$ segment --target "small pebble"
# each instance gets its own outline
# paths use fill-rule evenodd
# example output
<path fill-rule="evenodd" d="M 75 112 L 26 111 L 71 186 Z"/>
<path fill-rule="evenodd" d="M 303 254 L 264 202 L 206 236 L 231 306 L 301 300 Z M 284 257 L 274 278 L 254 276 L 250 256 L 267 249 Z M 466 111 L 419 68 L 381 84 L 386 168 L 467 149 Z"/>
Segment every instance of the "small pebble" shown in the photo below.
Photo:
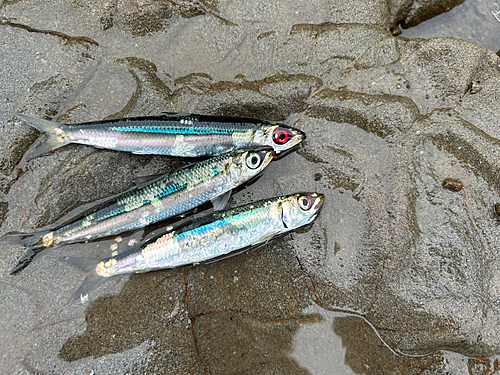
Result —
<path fill-rule="evenodd" d="M 443 187 L 443 188 L 454 191 L 458 191 L 457 192 L 461 190 L 463 186 L 462 183 L 457 180 L 450 178 L 448 178 L 444 180 L 442 185 Z"/>

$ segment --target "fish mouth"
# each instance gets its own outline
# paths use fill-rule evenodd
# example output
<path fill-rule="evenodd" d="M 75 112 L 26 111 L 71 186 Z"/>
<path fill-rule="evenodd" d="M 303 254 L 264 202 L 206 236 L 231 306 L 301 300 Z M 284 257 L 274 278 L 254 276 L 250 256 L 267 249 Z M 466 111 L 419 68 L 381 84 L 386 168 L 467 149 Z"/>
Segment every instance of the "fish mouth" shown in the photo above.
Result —
<path fill-rule="evenodd" d="M 296 128 L 290 127 L 289 128 L 293 135 L 293 138 L 296 139 L 296 143 L 294 144 L 297 144 L 306 139 L 306 134 L 302 131 Z"/>
<path fill-rule="evenodd" d="M 304 140 L 306 139 L 306 134 L 302 131 L 296 128 L 291 127 L 287 127 L 288 131 L 291 133 L 291 137 L 290 141 L 286 144 L 287 149 L 291 149 L 296 146 Z"/>
<path fill-rule="evenodd" d="M 309 196 L 315 198 L 315 200 L 312 206 L 310 211 L 311 213 L 311 217 L 310 217 L 308 222 L 310 223 L 314 221 L 318 216 L 321 209 L 323 205 L 325 198 L 323 194 L 315 193 L 311 193 L 313 194 L 309 194 Z"/>
<path fill-rule="evenodd" d="M 320 212 L 318 211 L 321 210 L 322 207 L 325 199 L 325 197 L 323 194 L 315 193 L 317 195 L 316 198 L 315 202 L 313 206 L 313 208 L 316 212 Z"/>
<path fill-rule="evenodd" d="M 303 141 L 306 137 L 305 133 L 298 129 L 288 126 L 279 124 L 272 129 L 272 141 L 270 138 L 268 141 L 275 151 L 276 154 L 283 154 L 292 149 L 298 144 Z"/>
<path fill-rule="evenodd" d="M 312 193 L 302 193 L 301 195 L 309 198 L 313 200 L 312 204 L 308 211 L 314 213 L 314 215 L 317 215 L 322 207 L 324 202 L 325 198 L 324 194 L 314 192 Z"/>
<path fill-rule="evenodd" d="M 260 167 L 260 169 L 262 169 L 266 167 L 272 160 L 274 156 L 274 153 L 272 148 L 270 148 L 266 147 L 257 151 L 255 151 L 260 157 L 262 161 Z"/>

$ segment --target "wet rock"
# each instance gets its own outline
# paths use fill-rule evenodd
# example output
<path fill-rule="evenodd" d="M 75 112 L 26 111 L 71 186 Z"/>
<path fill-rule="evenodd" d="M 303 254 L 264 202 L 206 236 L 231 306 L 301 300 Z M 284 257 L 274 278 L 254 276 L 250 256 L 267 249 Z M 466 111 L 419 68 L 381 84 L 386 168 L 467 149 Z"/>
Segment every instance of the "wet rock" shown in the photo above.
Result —
<path fill-rule="evenodd" d="M 51 119 L 57 114 L 57 107 L 60 102 L 66 101 L 83 81 L 87 76 L 80 74 L 76 74 L 76 71 L 71 71 L 63 76 L 59 74 L 54 75 L 40 82 L 33 84 L 28 90 L 27 101 L 34 104 L 29 108 L 22 104 L 17 110 L 19 112 L 28 113 Z M 0 136 L 3 140 L 1 147 L 2 151 L 0 158 L 0 171 L 6 175 L 10 174 L 23 155 L 39 134 L 39 132 L 21 121 L 17 117 L 13 117 L 0 126 Z M 92 69 L 95 63 L 85 58 L 82 59 L 76 58 L 81 61 L 75 62 L 76 69 L 83 69 L 87 68 Z M 36 112 L 30 110 L 30 108 L 34 108 Z M 37 59 L 41 57 L 35 54 Z"/>
<path fill-rule="evenodd" d="M 83 372 L 82 362 L 94 370 L 113 367 L 127 352 L 134 356 L 134 368 L 119 367 L 118 372 L 306 373 L 290 356 L 295 333 L 304 325 L 320 324 L 321 317 L 307 308 L 318 305 L 322 313 L 342 310 L 352 315 L 334 319 L 331 329 L 346 343 L 346 363 L 357 373 L 418 373 L 424 369 L 436 373 L 464 371 L 479 372 L 497 367 L 494 358 L 476 359 L 499 354 L 498 320 L 500 304 L 498 216 L 491 208 L 500 200 L 498 112 L 499 57 L 468 42 L 448 38 L 419 40 L 392 37 L 388 29 L 404 18 L 408 24 L 425 18 L 423 10 L 442 9 L 452 3 L 371 2 L 354 7 L 347 1 L 313 2 L 303 9 L 289 2 L 262 3 L 234 2 L 101 2 L 55 2 L 65 16 L 59 19 L 35 2 L 24 8 L 8 0 L 1 10 L 36 31 L 4 24 L 1 45 L 13 60 L 6 72 L 7 82 L 20 80 L 19 87 L 8 82 L 5 91 L 12 100 L 1 102 L 0 232 L 31 231 L 56 221 L 78 206 L 131 188 L 134 177 L 174 170 L 186 163 L 180 159 L 131 155 L 72 144 L 26 163 L 22 156 L 39 134 L 12 116 L 17 110 L 68 123 L 176 111 L 252 117 L 286 122 L 305 131 L 308 137 L 297 151 L 271 163 L 261 178 L 232 196 L 231 207 L 274 195 L 314 190 L 326 194 L 325 206 L 314 224 L 248 252 L 215 263 L 132 276 L 127 282 L 111 280 L 90 295 L 91 306 L 68 306 L 65 302 L 85 275 L 58 260 L 72 255 L 101 258 L 109 255 L 110 243 L 77 244 L 47 251 L 16 278 L 5 273 L 22 248 L 0 241 L 1 260 L 2 310 L 12 342 L 1 344 L 9 369 L 35 371 Z M 42 30 L 92 38 L 98 45 L 70 44 L 57 33 Z M 443 189 L 443 181 L 451 176 L 463 185 L 459 191 Z M 51 44 L 52 52 L 37 59 L 36 47 Z"/>
<path fill-rule="evenodd" d="M 396 35 L 400 33 L 398 26 L 400 23 L 403 28 L 409 28 L 417 25 L 442 13 L 447 12 L 456 6 L 461 4 L 466 0 L 424 1 L 401 0 L 388 0 L 388 7 L 390 14 L 391 29 Z"/>
<path fill-rule="evenodd" d="M 348 2 L 330 1 L 330 22 L 337 24 L 343 24 L 358 23 L 377 26 L 386 29 L 389 22 L 389 8 L 385 1 L 374 1 L 364 4 L 367 6 L 354 6 Z"/>
<path fill-rule="evenodd" d="M 333 324 L 335 332 L 342 338 L 342 344 L 347 348 L 346 352 L 345 363 L 349 365 L 356 374 L 396 374 L 400 371 L 404 371 L 405 374 L 421 374 L 423 369 L 432 373 L 442 373 L 445 368 L 439 355 L 431 355 L 420 357 L 409 358 L 404 356 L 395 356 L 389 349 L 380 347 L 380 340 L 373 332 L 372 328 L 367 325 L 363 320 L 353 317 L 336 318 Z"/>
<path fill-rule="evenodd" d="M 309 108 L 308 112 L 311 117 L 321 117 L 333 122 L 342 123 L 349 123 L 360 127 L 367 132 L 375 132 L 379 137 L 384 138 L 397 132 L 405 132 L 412 126 L 419 114 L 414 102 L 405 98 L 397 97 L 391 97 L 387 95 L 374 96 L 370 95 L 351 92 L 347 90 L 338 91 L 334 91 L 330 89 L 325 89 L 314 96 L 308 103 Z"/>
<path fill-rule="evenodd" d="M 441 1 L 418 1 L 414 2 L 403 20 L 402 25 L 405 29 L 416 25 L 438 15 L 446 12 L 450 10 L 456 6 L 461 4 L 466 0 L 445 0 Z"/>
<path fill-rule="evenodd" d="M 408 38 L 423 38 L 427 39 L 439 36 L 444 36 L 467 40 L 475 44 L 493 51 L 497 51 L 500 47 L 499 39 L 495 36 L 500 33 L 500 8 L 497 2 L 480 1 L 478 2 L 470 2 L 466 1 L 451 10 L 450 11 L 416 26 L 402 31 L 402 35 Z M 482 33 L 476 33 L 476 31 L 480 26 Z M 455 26 L 460 25 L 460 27 Z"/>
<path fill-rule="evenodd" d="M 168 1 L 158 1 L 151 3 L 143 1 L 115 1 L 105 3 L 101 20 L 101 24 L 102 30 L 108 30 L 114 26 L 121 28 L 128 29 L 134 37 L 143 36 L 164 30 L 172 21 L 181 16 L 187 18 L 207 14 L 212 14 L 217 15 L 217 10 L 212 2 L 208 1 L 187 1 L 181 0 L 176 2 Z"/>

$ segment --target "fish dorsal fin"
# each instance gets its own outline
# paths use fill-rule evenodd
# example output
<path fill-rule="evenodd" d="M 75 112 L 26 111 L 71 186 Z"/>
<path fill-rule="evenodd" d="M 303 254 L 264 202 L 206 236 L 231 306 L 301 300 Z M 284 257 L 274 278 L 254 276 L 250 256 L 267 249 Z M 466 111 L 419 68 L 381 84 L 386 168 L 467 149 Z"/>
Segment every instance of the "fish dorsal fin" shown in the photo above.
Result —
<path fill-rule="evenodd" d="M 224 209 L 226 206 L 228 202 L 231 195 L 231 190 L 229 190 L 229 191 L 213 199 L 212 202 L 213 206 L 215 211 L 219 211 Z"/>

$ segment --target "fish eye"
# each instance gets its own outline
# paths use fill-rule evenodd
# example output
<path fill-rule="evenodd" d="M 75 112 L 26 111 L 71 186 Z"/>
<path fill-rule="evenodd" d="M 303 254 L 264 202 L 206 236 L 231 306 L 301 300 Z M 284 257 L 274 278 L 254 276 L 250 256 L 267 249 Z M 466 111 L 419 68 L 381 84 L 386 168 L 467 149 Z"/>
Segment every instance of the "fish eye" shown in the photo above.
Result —
<path fill-rule="evenodd" d="M 291 136 L 287 130 L 283 128 L 277 128 L 273 133 L 273 139 L 274 143 L 279 144 L 284 144 L 288 142 Z"/>
<path fill-rule="evenodd" d="M 253 154 L 249 154 L 246 160 L 246 163 L 248 167 L 252 169 L 256 169 L 261 163 L 261 157 L 256 153 L 251 153 Z"/>
<path fill-rule="evenodd" d="M 313 201 L 312 200 L 310 197 L 304 196 L 300 196 L 298 199 L 298 204 L 301 209 L 305 211 L 309 210 L 312 206 Z"/>

